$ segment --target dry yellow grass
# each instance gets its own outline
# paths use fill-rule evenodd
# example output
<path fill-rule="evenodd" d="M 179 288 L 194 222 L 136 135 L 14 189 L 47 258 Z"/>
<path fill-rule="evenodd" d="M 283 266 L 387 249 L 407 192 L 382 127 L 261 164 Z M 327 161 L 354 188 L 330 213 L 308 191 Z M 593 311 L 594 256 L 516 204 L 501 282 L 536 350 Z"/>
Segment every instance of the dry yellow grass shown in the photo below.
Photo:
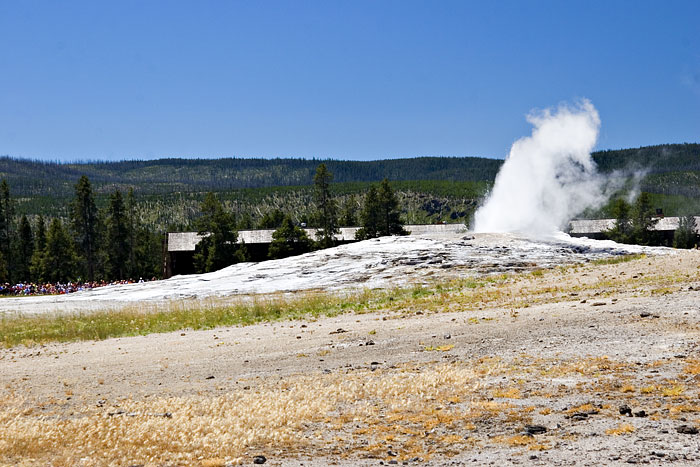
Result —
<path fill-rule="evenodd" d="M 266 383 L 247 391 L 242 390 L 214 398 L 199 397 L 171 398 L 142 401 L 129 401 L 108 409 L 87 408 L 69 417 L 54 418 L 25 411 L 24 401 L 15 396 L 6 396 L 0 406 L 0 461 L 10 464 L 35 463 L 56 465 L 123 465 L 171 462 L 191 464 L 199 459 L 207 459 L 211 465 L 253 455 L 260 449 L 269 454 L 322 451 L 327 441 L 353 428 L 357 438 L 346 447 L 350 452 L 359 450 L 371 454 L 361 440 L 391 442 L 405 456 L 428 458 L 436 448 L 445 447 L 465 438 L 454 433 L 473 429 L 474 425 L 468 420 L 482 415 L 488 408 L 478 404 L 450 404 L 449 400 L 468 400 L 474 396 L 477 375 L 471 367 L 454 365 L 435 365 L 425 370 L 408 367 L 403 371 L 387 374 L 365 371 L 348 374 L 297 376 L 282 382 Z M 424 435 L 429 430 L 435 430 L 434 434 Z"/>
<path fill-rule="evenodd" d="M 627 434 L 635 432 L 635 427 L 628 423 L 622 423 L 617 427 L 606 430 L 606 434 L 616 436 L 624 434 Z"/>

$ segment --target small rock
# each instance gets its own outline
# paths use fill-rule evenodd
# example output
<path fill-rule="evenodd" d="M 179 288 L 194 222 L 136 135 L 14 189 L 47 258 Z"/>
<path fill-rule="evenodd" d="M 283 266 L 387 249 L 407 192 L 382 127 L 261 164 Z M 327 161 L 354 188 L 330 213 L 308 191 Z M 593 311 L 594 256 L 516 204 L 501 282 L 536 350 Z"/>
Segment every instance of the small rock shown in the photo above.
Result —
<path fill-rule="evenodd" d="M 583 420 L 588 419 L 589 415 L 588 413 L 581 412 L 577 412 L 567 417 L 570 419 L 575 421 L 579 421 Z"/>
<path fill-rule="evenodd" d="M 646 312 L 641 312 L 640 315 L 641 318 L 645 318 L 650 316 L 653 315 L 649 312 L 644 311 Z"/>
<path fill-rule="evenodd" d="M 447 334 L 444 334 L 443 338 L 447 340 L 447 339 L 451 339 L 451 335 L 449 333 L 445 333 Z"/>
<path fill-rule="evenodd" d="M 206 380 L 210 380 L 215 379 L 215 376 L 211 375 L 205 378 Z"/>
<path fill-rule="evenodd" d="M 689 434 L 694 435 L 699 433 L 699 431 L 696 427 L 687 425 L 681 425 L 676 428 L 677 432 L 681 434 Z"/>
<path fill-rule="evenodd" d="M 540 434 L 546 433 L 548 429 L 544 426 L 540 425 L 526 425 L 525 427 L 525 431 L 529 434 L 535 435 Z"/>
<path fill-rule="evenodd" d="M 626 405 L 623 405 L 619 407 L 619 411 L 620 415 L 626 415 L 630 417 L 633 417 L 632 412 L 630 407 Z"/>
<path fill-rule="evenodd" d="M 595 302 L 591 304 L 595 307 L 599 306 L 603 306 L 607 304 L 606 302 Z"/>
<path fill-rule="evenodd" d="M 639 411 L 635 412 L 634 411 L 634 416 L 637 417 L 644 418 L 648 416 L 644 409 Z"/>
<path fill-rule="evenodd" d="M 342 328 L 339 328 L 335 331 L 333 331 L 328 334 L 337 334 L 344 333 L 348 332 L 348 331 Z"/>
<path fill-rule="evenodd" d="M 388 450 L 387 453 L 388 456 L 395 457 L 397 456 L 397 453 L 393 452 L 392 450 Z"/>
<path fill-rule="evenodd" d="M 267 458 L 263 455 L 256 455 L 255 457 L 254 455 L 253 462 L 255 464 L 264 464 L 267 460 Z"/>
<path fill-rule="evenodd" d="M 371 346 L 375 345 L 375 342 L 373 340 L 370 340 L 366 341 L 365 345 L 367 346 Z"/>

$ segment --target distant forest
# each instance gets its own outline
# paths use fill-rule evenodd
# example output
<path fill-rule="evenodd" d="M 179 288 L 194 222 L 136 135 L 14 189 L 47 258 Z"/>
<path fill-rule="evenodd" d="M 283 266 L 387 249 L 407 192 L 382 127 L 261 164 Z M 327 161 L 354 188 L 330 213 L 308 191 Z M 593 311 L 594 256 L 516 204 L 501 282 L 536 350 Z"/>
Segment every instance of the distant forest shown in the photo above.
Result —
<path fill-rule="evenodd" d="M 165 159 L 139 161 L 65 163 L 23 160 L 5 156 L 0 159 L 0 178 L 5 179 L 13 188 L 14 193 L 21 196 L 72 196 L 75 184 L 83 174 L 89 178 L 97 193 L 108 193 L 117 188 L 133 188 L 137 194 L 157 194 L 177 192 L 200 192 L 284 186 L 307 186 L 311 184 L 317 166 L 323 162 L 334 175 L 334 182 L 378 182 L 385 178 L 395 181 L 417 180 L 468 181 L 492 181 L 502 164 L 502 160 L 483 158 L 467 157 L 463 158 L 429 157 L 372 161 L 351 161 L 288 159 Z"/>
<path fill-rule="evenodd" d="M 126 192 L 133 188 L 139 222 L 156 231 L 189 229 L 198 215 L 199 206 L 207 192 L 214 191 L 227 209 L 235 213 L 240 222 L 256 227 L 269 213 L 279 210 L 290 213 L 299 222 L 314 209 L 311 188 L 315 168 L 323 161 L 334 176 L 332 190 L 340 203 L 355 202 L 359 206 L 370 183 L 389 178 L 401 204 L 402 214 L 408 223 L 469 222 L 473 212 L 492 184 L 503 160 L 473 157 L 428 157 L 359 162 L 353 161 L 286 159 L 164 159 L 145 161 L 63 163 L 18 159 L 0 156 L 0 179 L 6 179 L 16 201 L 16 215 L 25 214 L 31 219 L 41 214 L 48 218 L 68 218 L 67 204 L 74 195 L 75 185 L 82 174 L 90 178 L 98 207 L 106 207 L 110 195 L 116 189 Z M 649 192 L 654 205 L 663 209 L 667 215 L 700 214 L 700 144 L 670 144 L 638 148 L 595 152 L 593 157 L 602 172 L 627 179 L 639 176 L 634 187 L 630 181 L 626 188 Z M 589 217 L 609 216 L 611 204 L 598 210 L 584 213 Z"/>

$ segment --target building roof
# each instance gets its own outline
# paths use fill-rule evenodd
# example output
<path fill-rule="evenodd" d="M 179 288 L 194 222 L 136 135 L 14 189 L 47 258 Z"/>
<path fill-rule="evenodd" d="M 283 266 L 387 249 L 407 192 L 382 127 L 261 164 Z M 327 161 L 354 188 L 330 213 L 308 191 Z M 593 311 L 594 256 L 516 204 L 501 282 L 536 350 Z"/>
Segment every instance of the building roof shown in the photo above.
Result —
<path fill-rule="evenodd" d="M 197 244 L 203 238 L 196 232 L 169 232 L 167 235 L 167 249 L 170 252 L 185 251 L 194 251 Z M 467 227 L 463 224 L 432 224 L 430 225 L 406 225 L 405 229 L 412 233 L 410 235 L 422 235 L 465 231 Z M 238 231 L 238 243 L 255 244 L 264 244 L 272 242 L 272 235 L 275 229 L 258 229 L 256 230 L 242 230 Z M 345 227 L 340 229 L 339 234 L 335 235 L 336 240 L 341 241 L 351 241 L 355 239 L 355 234 L 360 227 Z M 315 236 L 317 229 L 304 229 L 310 238 L 316 238 Z"/>
<path fill-rule="evenodd" d="M 572 220 L 570 223 L 570 234 L 577 235 L 602 233 L 613 228 L 615 224 L 615 219 L 591 219 L 589 220 Z M 680 221 L 680 217 L 662 217 L 657 219 L 654 230 L 659 231 L 673 231 L 678 228 Z M 695 216 L 696 229 L 696 233 L 700 234 L 700 217 Z"/>

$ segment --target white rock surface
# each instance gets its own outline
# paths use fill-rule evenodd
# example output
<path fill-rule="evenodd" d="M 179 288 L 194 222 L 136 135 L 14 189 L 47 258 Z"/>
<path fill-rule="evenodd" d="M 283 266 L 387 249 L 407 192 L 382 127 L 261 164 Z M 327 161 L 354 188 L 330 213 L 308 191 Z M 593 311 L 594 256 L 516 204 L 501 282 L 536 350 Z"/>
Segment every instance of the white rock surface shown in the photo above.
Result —
<path fill-rule="evenodd" d="M 386 287 L 428 282 L 437 278 L 473 276 L 551 267 L 628 253 L 669 254 L 672 249 L 622 245 L 614 242 L 574 238 L 560 232 L 547 239 L 536 240 L 513 234 L 465 233 L 461 234 L 387 237 L 359 242 L 279 260 L 237 264 L 212 273 L 172 277 L 166 280 L 134 284 L 109 286 L 66 295 L 52 296 L 13 297 L 0 299 L 0 314 L 17 313 L 27 314 L 100 309 L 114 309 L 138 303 L 157 303 L 172 300 L 307 290 L 341 290 Z"/>

